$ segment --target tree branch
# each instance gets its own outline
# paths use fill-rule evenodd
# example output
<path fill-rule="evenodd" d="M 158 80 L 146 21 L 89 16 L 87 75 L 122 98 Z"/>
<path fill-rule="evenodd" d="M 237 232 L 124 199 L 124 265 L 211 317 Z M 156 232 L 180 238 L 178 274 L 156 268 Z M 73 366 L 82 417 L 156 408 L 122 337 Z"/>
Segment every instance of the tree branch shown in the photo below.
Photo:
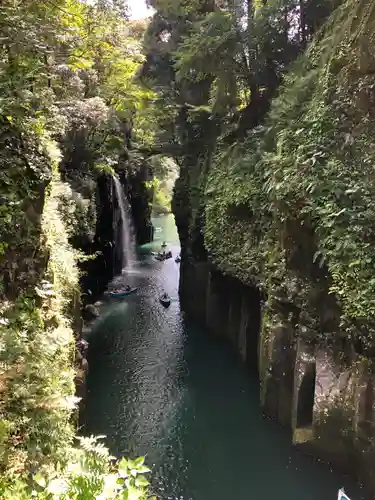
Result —
<path fill-rule="evenodd" d="M 163 144 L 157 147 L 151 148 L 141 147 L 139 148 L 135 146 L 132 152 L 138 153 L 146 157 L 157 156 L 157 155 L 175 157 L 183 156 L 185 153 L 183 146 L 176 144 L 171 144 Z"/>

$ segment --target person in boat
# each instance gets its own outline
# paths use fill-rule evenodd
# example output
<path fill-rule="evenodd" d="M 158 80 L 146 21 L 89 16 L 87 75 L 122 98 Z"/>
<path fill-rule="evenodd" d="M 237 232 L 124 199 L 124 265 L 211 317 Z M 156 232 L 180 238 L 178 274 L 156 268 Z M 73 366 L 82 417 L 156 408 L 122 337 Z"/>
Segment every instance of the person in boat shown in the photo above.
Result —
<path fill-rule="evenodd" d="M 130 285 L 128 284 L 127 286 L 126 284 L 125 291 L 129 292 L 131 289 Z"/>
<path fill-rule="evenodd" d="M 163 301 L 164 300 L 168 300 L 169 298 L 167 293 L 165 292 L 164 292 L 161 297 Z"/>

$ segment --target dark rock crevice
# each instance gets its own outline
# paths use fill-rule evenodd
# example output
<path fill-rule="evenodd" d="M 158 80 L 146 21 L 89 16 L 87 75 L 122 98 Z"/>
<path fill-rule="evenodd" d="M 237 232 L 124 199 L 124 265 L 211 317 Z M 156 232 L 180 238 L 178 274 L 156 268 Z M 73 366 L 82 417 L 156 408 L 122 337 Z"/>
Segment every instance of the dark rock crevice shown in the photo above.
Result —
<path fill-rule="evenodd" d="M 247 363 L 249 368 L 253 373 L 258 374 L 259 370 L 259 360 L 260 338 L 263 296 L 260 291 L 253 285 L 249 286 L 245 285 L 235 278 L 224 274 L 208 261 L 196 260 L 191 258 L 182 260 L 180 272 L 180 295 L 181 305 L 185 313 L 201 323 L 215 336 L 228 340 L 240 354 Z"/>
<path fill-rule="evenodd" d="M 109 281 L 117 274 L 121 272 L 122 254 L 120 234 L 121 226 L 119 218 L 119 207 L 114 192 L 113 181 L 111 175 L 102 175 L 97 179 L 96 196 L 96 204 L 97 210 L 95 235 L 93 241 L 88 240 L 72 241 L 74 245 L 87 254 L 94 257 L 85 262 L 81 266 L 82 272 L 81 285 L 84 303 L 89 303 L 95 301 L 101 295 Z M 149 202 L 149 193 L 145 185 L 148 173 L 142 170 L 131 176 L 120 175 L 120 179 L 131 206 L 135 229 L 137 243 L 142 244 L 152 241 L 153 235 L 153 227 L 151 221 L 151 210 Z"/>

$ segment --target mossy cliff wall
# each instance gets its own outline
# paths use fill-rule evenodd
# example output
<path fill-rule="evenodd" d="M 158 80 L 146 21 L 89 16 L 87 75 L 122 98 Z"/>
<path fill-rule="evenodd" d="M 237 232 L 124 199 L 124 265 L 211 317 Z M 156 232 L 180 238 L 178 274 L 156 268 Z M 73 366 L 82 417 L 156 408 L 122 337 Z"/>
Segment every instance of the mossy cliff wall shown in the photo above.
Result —
<path fill-rule="evenodd" d="M 84 294 L 84 302 L 91 302 L 101 295 L 107 283 L 117 274 L 121 272 L 122 257 L 121 240 L 121 226 L 120 213 L 112 175 L 103 173 L 95 178 L 81 180 L 77 187 L 77 182 L 70 184 L 74 188 L 79 189 L 81 196 L 73 208 L 71 217 L 85 222 L 84 223 L 72 225 L 71 242 L 74 247 L 93 257 L 88 260 L 81 265 L 82 273 L 81 283 Z M 145 186 L 148 179 L 148 169 L 144 166 L 131 174 L 119 171 L 119 177 L 124 191 L 130 202 L 134 222 L 136 237 L 138 244 L 143 244 L 151 241 L 153 237 L 153 227 L 151 221 L 150 190 Z M 65 207 L 68 199 L 64 198 Z M 77 214 L 77 206 L 81 207 Z M 88 189 L 83 188 L 89 185 Z"/>
<path fill-rule="evenodd" d="M 63 457 L 67 446 L 72 443 L 74 432 L 72 416 L 76 401 L 74 381 L 77 362 L 75 343 L 80 326 L 80 302 L 79 275 L 76 263 L 77 256 L 68 241 L 68 232 L 59 209 L 59 200 L 65 189 L 57 171 L 58 152 L 54 144 L 45 137 L 40 137 L 24 132 L 23 143 L 17 144 L 17 130 L 12 134 L 4 134 L 3 141 L 8 146 L 7 141 L 13 141 L 12 149 L 16 157 L 7 157 L 12 168 L 4 168 L 0 175 L 6 182 L 2 183 L 2 222 L 0 226 L 1 256 L 0 358 L 0 389 L 1 393 L 0 418 L 1 435 L 0 464 L 3 475 L 27 472 L 38 464 L 45 464 Z M 29 162 L 35 167 L 30 170 Z M 20 150 L 23 154 L 17 157 Z M 6 160 L 3 166 L 8 167 Z"/>
<path fill-rule="evenodd" d="M 174 210 L 183 244 L 180 289 L 183 306 L 219 335 L 226 336 L 259 372 L 261 401 L 265 414 L 291 428 L 294 442 L 307 450 L 312 450 L 361 474 L 375 491 L 372 463 L 375 457 L 374 373 L 375 335 L 373 308 L 375 247 L 375 186 L 372 175 L 375 155 L 373 103 L 375 83 L 374 72 L 375 8 L 373 2 L 348 0 L 339 7 L 286 79 L 286 84 L 273 104 L 265 125 L 250 132 L 246 140 L 228 149 L 220 144 L 208 170 L 200 176 L 182 171 L 175 192 Z"/>
<path fill-rule="evenodd" d="M 130 201 L 136 234 L 137 243 L 141 245 L 151 242 L 153 240 L 154 230 L 151 220 L 152 204 L 152 190 L 147 187 L 147 184 L 152 178 L 148 164 L 143 164 L 128 178 L 128 182 L 126 183 L 126 189 Z"/>
<path fill-rule="evenodd" d="M 96 181 L 89 176 L 74 184 L 62 181 L 59 169 L 60 153 L 56 144 L 45 134 L 38 135 L 29 130 L 23 130 L 22 141 L 18 130 L 7 123 L 0 134 L 0 159 L 3 167 L 0 171 L 1 192 L 0 257 L 0 464 L 3 479 L 8 474 L 25 473 L 63 458 L 74 439 L 78 400 L 75 396 L 84 397 L 87 366 L 85 358 L 85 346 L 81 339 L 82 313 L 79 261 L 90 272 L 96 271 L 93 281 L 97 287 L 104 286 L 103 277 L 108 280 L 119 270 L 117 253 L 121 250 L 117 245 L 119 216 L 112 192 L 112 178 L 107 175 L 100 175 Z M 95 251 L 101 252 L 97 260 L 87 260 L 87 255 Z M 83 285 L 88 285 L 91 275 L 82 277 Z M 142 218 L 147 221 L 148 211 Z"/>

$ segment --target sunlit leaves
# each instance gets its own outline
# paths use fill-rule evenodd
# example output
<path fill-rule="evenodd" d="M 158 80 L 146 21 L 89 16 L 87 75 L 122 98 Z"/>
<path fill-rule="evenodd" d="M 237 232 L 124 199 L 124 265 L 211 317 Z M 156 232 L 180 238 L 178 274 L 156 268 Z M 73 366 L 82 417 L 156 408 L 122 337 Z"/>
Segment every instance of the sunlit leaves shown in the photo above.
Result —
<path fill-rule="evenodd" d="M 78 277 L 77 261 L 80 255 L 71 248 L 67 238 L 81 232 L 90 237 L 90 225 L 95 228 L 90 201 L 77 194 L 75 199 L 60 186 L 58 168 L 71 167 L 86 189 L 92 189 L 93 176 L 111 172 L 128 147 L 127 138 L 139 114 L 143 116 L 137 125 L 138 129 L 151 122 L 146 117 L 153 93 L 140 87 L 136 82 L 135 76 L 143 60 L 140 51 L 140 42 L 132 37 L 119 2 L 82 2 L 78 0 L 3 0 L 0 11 L 0 186 L 0 216 L 0 270 L 5 279 L 0 285 L 1 310 L 0 325 L 1 403 L 0 462 L 3 474 L 0 480 L 0 496 L 5 499 L 54 498 L 108 498 L 143 497 L 148 482 L 141 476 L 147 470 L 142 460 L 132 462 L 127 484 L 117 483 L 120 478 L 107 449 L 95 440 L 82 439 L 80 451 L 71 448 L 73 436 L 72 412 L 76 411 L 78 399 L 74 397 L 74 366 L 71 323 L 77 311 Z M 30 470 L 35 480 L 26 481 Z M 39 281 L 44 274 L 48 281 Z"/>
<path fill-rule="evenodd" d="M 150 471 L 143 465 L 144 457 L 133 460 L 122 459 L 118 462 L 110 456 L 107 448 L 99 441 L 99 437 L 80 438 L 80 447 L 70 449 L 68 463 L 58 463 L 51 467 L 41 467 L 39 471 L 33 475 L 31 484 L 27 482 L 25 477 L 14 477 L 10 480 L 0 481 L 0 491 L 5 499 L 27 500 L 32 497 L 41 500 L 46 500 L 52 498 L 56 500 L 66 500 L 70 499 L 81 500 L 118 500 L 122 499 L 133 500 L 149 500 L 148 489 L 149 483 L 144 474 Z M 16 496 L 11 496 L 17 491 L 21 492 Z"/>
<path fill-rule="evenodd" d="M 324 305 L 311 302 L 311 294 L 324 287 L 331 300 L 335 299 L 340 309 L 340 328 L 367 348 L 374 329 L 373 313 L 375 242 L 373 201 L 375 194 L 371 171 L 373 163 L 373 128 L 368 105 L 374 84 L 371 66 L 359 76 L 356 55 L 372 43 L 370 19 L 355 9 L 366 11 L 371 2 L 364 0 L 360 3 L 350 2 L 336 11 L 330 22 L 287 78 L 279 97 L 274 102 L 265 127 L 250 132 L 242 148 L 238 144 L 232 153 L 217 155 L 208 178 L 206 197 L 205 242 L 216 263 L 247 282 L 255 276 L 269 292 L 282 285 L 287 292 L 290 281 L 297 278 L 300 289 L 298 298 L 313 315 L 319 316 Z M 311 235 L 312 244 L 305 246 L 306 233 Z M 352 98 L 360 87 L 362 99 Z M 252 216 L 247 215 L 242 204 L 249 208 Z M 360 48 L 356 43 L 363 36 Z M 311 328 L 319 330 L 321 323 Z M 324 332 L 333 336 L 336 332 Z"/>

